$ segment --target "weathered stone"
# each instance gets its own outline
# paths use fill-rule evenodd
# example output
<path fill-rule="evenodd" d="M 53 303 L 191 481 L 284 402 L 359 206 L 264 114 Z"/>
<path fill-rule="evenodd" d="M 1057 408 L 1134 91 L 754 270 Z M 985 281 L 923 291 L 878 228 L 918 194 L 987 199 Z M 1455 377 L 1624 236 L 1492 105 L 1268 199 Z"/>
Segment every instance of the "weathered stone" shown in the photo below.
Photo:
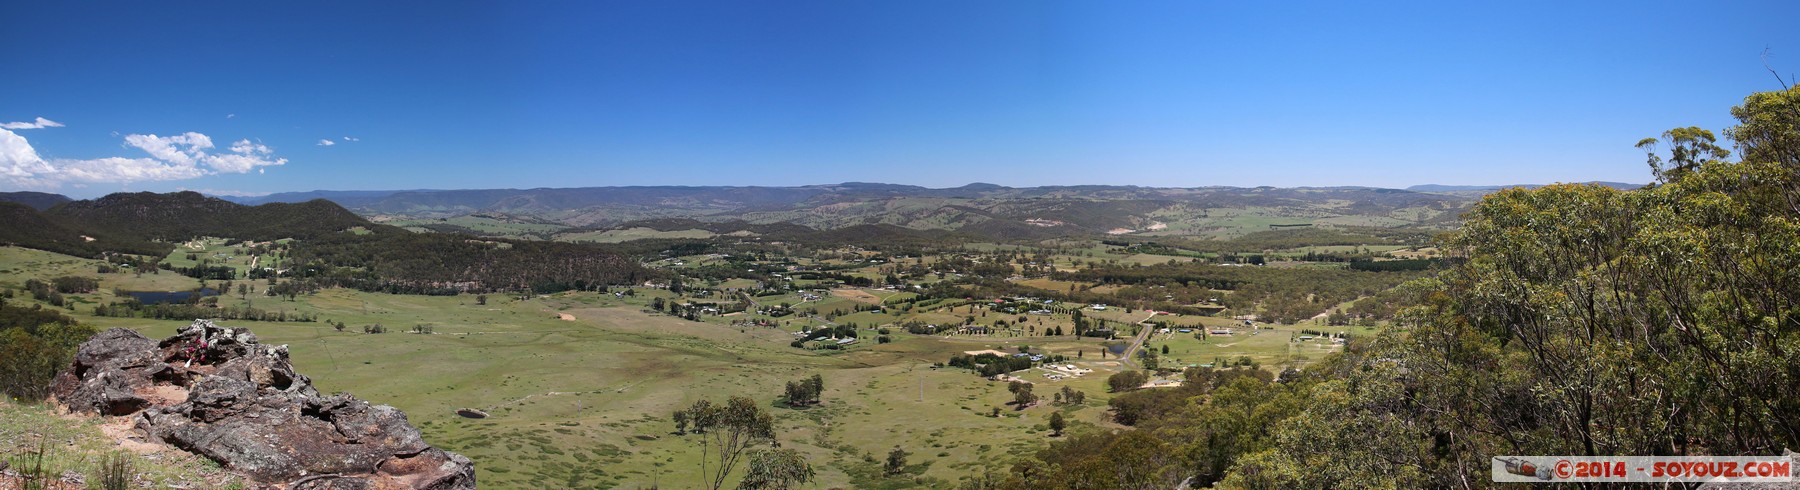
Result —
<path fill-rule="evenodd" d="M 146 408 L 150 403 L 136 394 L 137 389 L 149 386 L 150 382 L 142 373 L 150 373 L 147 367 L 161 364 L 156 353 L 156 342 L 128 329 L 114 328 L 100 333 L 80 346 L 70 368 L 59 374 L 54 381 L 52 389 L 57 398 L 72 409 L 110 415 L 124 415 Z"/>
<path fill-rule="evenodd" d="M 218 327 L 202 319 L 159 342 L 125 329 L 108 329 L 82 345 L 74 363 L 56 379 L 52 395 L 72 410 L 113 415 L 135 415 L 135 427 L 151 438 L 208 457 L 261 483 L 281 483 L 292 489 L 382 489 L 399 488 L 455 490 L 476 488 L 473 462 L 460 455 L 429 446 L 400 410 L 384 405 L 373 405 L 346 394 L 321 396 L 306 377 L 293 371 L 285 346 L 263 346 L 247 329 Z M 181 392 L 167 386 L 181 387 L 187 393 L 184 401 L 142 396 L 138 393 Z"/>

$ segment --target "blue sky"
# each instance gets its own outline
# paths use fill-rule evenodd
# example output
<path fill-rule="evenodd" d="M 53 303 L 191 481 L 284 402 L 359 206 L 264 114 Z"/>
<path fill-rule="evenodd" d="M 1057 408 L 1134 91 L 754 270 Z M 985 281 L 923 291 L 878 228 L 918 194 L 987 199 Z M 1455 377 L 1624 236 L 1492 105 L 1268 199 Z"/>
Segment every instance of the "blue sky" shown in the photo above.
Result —
<path fill-rule="evenodd" d="M 1800 72 L 1800 2 L 1370 2 L 868 2 L 833 0 L 814 2 L 229 2 L 7 2 L 0 5 L 0 156 L 0 189 L 48 190 L 82 197 L 129 189 L 257 193 L 320 189 L 513 188 L 621 185 L 791 185 L 867 181 L 946 187 L 979 181 L 1013 186 L 1087 184 L 1278 186 L 1472 184 L 1603 180 L 1645 182 L 1650 175 L 1634 142 L 1675 126 L 1727 127 L 1730 107 L 1752 92 L 1779 88 L 1759 57 L 1766 48 L 1782 74 Z"/>

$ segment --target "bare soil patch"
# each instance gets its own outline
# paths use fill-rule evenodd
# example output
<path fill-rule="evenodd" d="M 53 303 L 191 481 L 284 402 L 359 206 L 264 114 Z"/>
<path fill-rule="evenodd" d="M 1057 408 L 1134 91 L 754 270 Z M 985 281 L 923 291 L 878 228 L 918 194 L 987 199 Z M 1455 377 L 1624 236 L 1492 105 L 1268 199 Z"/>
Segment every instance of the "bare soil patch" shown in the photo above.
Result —
<path fill-rule="evenodd" d="M 848 299 L 859 302 L 870 304 L 882 304 L 881 298 L 862 290 L 854 289 L 833 289 L 830 293 L 834 296 Z"/>

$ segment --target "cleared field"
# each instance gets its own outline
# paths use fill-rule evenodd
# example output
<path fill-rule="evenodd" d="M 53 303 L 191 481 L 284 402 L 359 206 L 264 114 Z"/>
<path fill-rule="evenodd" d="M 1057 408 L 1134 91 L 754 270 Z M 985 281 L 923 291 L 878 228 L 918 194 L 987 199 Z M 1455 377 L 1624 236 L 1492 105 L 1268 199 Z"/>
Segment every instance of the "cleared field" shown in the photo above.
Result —
<path fill-rule="evenodd" d="M 1221 362 L 1230 363 L 1241 357 L 1248 357 L 1263 366 L 1273 366 L 1302 365 L 1307 361 L 1322 354 L 1308 351 L 1290 343 L 1290 331 L 1270 330 L 1254 331 L 1234 328 L 1234 335 L 1210 335 L 1198 340 L 1193 333 L 1172 332 L 1168 334 L 1153 334 L 1148 344 L 1158 351 L 1165 345 L 1170 349 L 1169 354 L 1163 357 L 1163 363 L 1176 367 Z"/>
<path fill-rule="evenodd" d="M 881 304 L 883 298 L 864 290 L 842 288 L 834 289 L 830 292 L 833 296 L 867 304 L 873 304 L 877 305 Z"/>
<path fill-rule="evenodd" d="M 1082 282 L 1053 280 L 1048 278 L 1035 278 L 1017 281 L 1014 283 L 1026 286 L 1049 291 L 1062 292 L 1067 292 L 1092 286 L 1092 283 Z"/>
<path fill-rule="evenodd" d="M 700 239 L 714 237 L 714 233 L 704 230 L 687 230 L 661 231 L 644 227 L 623 229 L 575 233 L 557 234 L 554 239 L 559 241 L 580 242 L 615 243 L 644 239 L 661 238 L 665 239 L 688 238 Z"/>
<path fill-rule="evenodd" d="M 1389 255 L 1403 259 L 1422 259 L 1435 257 L 1439 255 L 1439 250 L 1434 247 L 1422 247 L 1415 250 L 1408 249 L 1400 250 L 1395 250 L 1388 252 Z"/>
<path fill-rule="evenodd" d="M 757 281 L 749 279 L 731 279 L 719 283 L 717 287 L 725 289 L 748 289 L 756 286 Z"/>
<path fill-rule="evenodd" d="M 1379 253 L 1388 252 L 1410 248 L 1406 245 L 1331 245 L 1327 246 L 1316 246 L 1288 249 L 1277 251 L 1277 253 L 1298 254 L 1304 254 L 1309 252 L 1326 253 L 1341 253 L 1366 251 Z"/>
<path fill-rule="evenodd" d="M 465 215 L 447 218 L 399 220 L 390 221 L 386 224 L 418 230 L 426 230 L 428 225 L 450 225 L 464 228 L 481 235 L 509 237 L 542 233 L 552 233 L 568 228 L 564 225 L 527 222 L 518 220 L 478 215 Z"/>
<path fill-rule="evenodd" d="M 782 429 L 783 446 L 801 449 L 820 471 L 820 488 L 913 485 L 911 475 L 888 478 L 862 456 L 883 454 L 897 444 L 911 452 L 916 475 L 930 486 L 952 485 L 980 462 L 1036 450 L 1048 442 L 1044 421 L 1052 407 L 1039 407 L 994 418 L 984 415 L 1011 398 L 1003 386 L 958 369 L 931 369 L 962 345 L 928 337 L 829 356 L 786 346 L 791 336 L 775 329 L 741 329 L 644 313 L 644 306 L 594 294 L 519 301 L 490 296 L 488 306 L 477 306 L 471 297 L 399 296 L 332 290 L 290 304 L 295 309 L 352 325 L 352 332 L 338 332 L 320 323 L 226 322 L 252 328 L 265 342 L 289 345 L 297 367 L 326 392 L 343 391 L 403 409 L 431 442 L 475 458 L 484 488 L 698 487 L 698 445 L 690 438 L 673 436 L 669 413 L 704 396 L 719 401 L 730 395 L 747 395 L 770 403 Z M 802 411 L 773 408 L 782 383 L 817 373 L 824 375 L 828 387 L 824 406 Z M 165 337 L 187 322 L 83 317 L 100 327 L 122 326 Z M 1104 397 L 1070 414 L 1090 425 L 1102 424 Z M 464 419 L 451 412 L 462 407 L 480 408 L 495 415 L 485 420 Z M 386 324 L 392 333 L 368 336 L 357 325 Z M 402 334 L 414 324 L 433 324 L 435 335 Z M 574 322 L 557 319 L 562 312 L 575 317 Z"/>
<path fill-rule="evenodd" d="M 96 269 L 106 262 L 14 247 L 0 247 L 0 287 L 23 290 L 25 281 L 32 279 L 46 280 L 63 276 L 78 276 L 102 279 L 100 290 L 90 293 L 67 294 L 66 299 L 77 308 L 70 314 L 79 318 L 86 318 L 94 306 L 126 299 L 113 294 L 114 289 L 129 291 L 185 291 L 199 288 L 200 281 L 168 271 L 153 270 L 140 274 L 133 272 L 98 274 Z M 23 296 L 20 301 L 29 300 L 29 296 Z"/>
<path fill-rule="evenodd" d="M 162 262 L 172 267 L 185 268 L 193 267 L 203 260 L 210 266 L 225 266 L 233 268 L 239 277 L 244 277 L 253 262 L 259 267 L 274 267 L 279 261 L 279 257 L 259 257 L 248 254 L 243 242 L 232 242 L 225 239 L 213 238 L 203 238 L 179 244 Z M 196 257 L 192 260 L 188 259 L 189 254 Z"/>
<path fill-rule="evenodd" d="M 792 294 L 757 298 L 759 304 L 789 303 L 845 314 L 836 320 L 870 326 L 904 320 L 938 323 L 1019 324 L 1017 330 L 989 335 L 912 335 L 895 331 L 893 343 L 860 342 L 843 351 L 811 351 L 789 347 L 793 331 L 817 321 L 787 315 L 785 328 L 739 327 L 730 323 L 760 316 L 704 317 L 698 323 L 650 311 L 651 300 L 673 296 L 665 290 L 635 289 L 632 297 L 582 291 L 528 298 L 490 293 L 484 306 L 472 296 L 405 296 L 332 289 L 290 301 L 258 296 L 221 298 L 220 302 L 317 315 L 318 323 L 221 322 L 228 326 L 249 327 L 267 343 L 289 345 L 296 366 L 324 391 L 347 391 L 365 399 L 402 408 L 430 442 L 474 458 L 484 488 L 698 488 L 700 448 L 693 436 L 675 436 L 670 413 L 703 397 L 718 402 L 732 395 L 752 396 L 776 415 L 782 447 L 800 449 L 819 472 L 818 488 L 945 488 L 987 467 L 1038 450 L 1050 441 L 1046 420 L 1052 411 L 1064 411 L 1075 432 L 1116 428 L 1106 420 L 1104 378 L 1124 366 L 1101 355 L 1101 339 L 1035 335 L 1057 327 L 1072 330 L 1066 315 L 1012 315 L 954 301 L 944 308 L 852 314 L 850 308 L 899 293 L 862 289 L 811 302 Z M 1005 385 L 960 369 L 931 367 L 960 352 L 990 349 L 1015 352 L 1023 345 L 1035 353 L 1063 354 L 1090 374 L 1053 381 L 1044 367 L 1013 373 L 1034 383 L 1043 398 L 1065 385 L 1088 393 L 1083 407 L 1036 406 L 1014 411 Z M 101 277 L 103 292 L 87 296 L 96 301 L 109 299 L 111 287 L 189 289 L 200 282 L 176 275 L 92 274 L 98 262 L 3 246 L 0 250 L 0 287 L 18 288 L 28 278 L 75 274 Z M 1169 345 L 1176 362 L 1195 363 L 1246 355 L 1272 367 L 1297 353 L 1325 352 L 1290 345 L 1287 331 L 1202 345 L 1194 339 L 1157 338 L 1152 346 Z M 824 404 L 805 410 L 782 409 L 775 403 L 785 382 L 817 374 L 825 378 Z M 189 322 L 91 317 L 82 305 L 73 315 L 99 327 L 127 327 L 161 338 Z M 908 451 L 909 470 L 898 476 L 882 476 L 879 460 L 896 445 Z M 1088 316 L 1135 322 L 1150 314 L 1112 310 Z M 1224 319 L 1159 315 L 1155 319 L 1177 323 L 1230 323 Z M 494 417 L 477 420 L 454 415 L 456 408 L 482 408 Z M 362 334 L 362 325 L 383 324 L 390 334 Z M 431 325 L 435 334 L 406 334 L 414 325 Z M 347 323 L 342 333 L 325 322 Z"/>

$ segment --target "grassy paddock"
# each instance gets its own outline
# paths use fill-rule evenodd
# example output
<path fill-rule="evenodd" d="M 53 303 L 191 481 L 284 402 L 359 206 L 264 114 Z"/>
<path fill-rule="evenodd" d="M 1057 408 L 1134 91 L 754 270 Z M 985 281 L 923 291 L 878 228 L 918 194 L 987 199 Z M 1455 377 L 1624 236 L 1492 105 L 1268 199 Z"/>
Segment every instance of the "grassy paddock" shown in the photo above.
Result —
<path fill-rule="evenodd" d="M 640 288 L 635 296 L 577 292 L 519 298 L 492 293 L 483 306 L 472 296 L 404 296 L 333 289 L 287 301 L 253 295 L 247 300 L 230 295 L 221 302 L 317 315 L 318 323 L 223 322 L 228 326 L 249 327 L 266 343 L 289 345 L 296 367 L 325 392 L 347 391 L 365 399 L 402 408 L 430 442 L 474 458 L 484 488 L 693 488 L 700 485 L 698 437 L 674 435 L 670 413 L 703 397 L 718 402 L 732 395 L 751 396 L 776 414 L 783 447 L 801 450 L 819 472 L 818 488 L 949 487 L 964 478 L 1044 447 L 1050 441 L 1046 418 L 1058 409 L 1073 421 L 1072 432 L 1113 429 L 1105 417 L 1105 377 L 1125 367 L 1116 360 L 1100 357 L 1100 340 L 1012 333 L 980 336 L 918 336 L 896 332 L 894 343 L 859 342 L 845 351 L 811 351 L 789 347 L 791 331 L 817 322 L 788 316 L 788 329 L 732 326 L 754 315 L 686 320 L 650 311 L 651 298 L 670 296 L 667 291 Z M 1014 374 L 1033 382 L 1046 403 L 1015 411 L 1005 386 L 960 369 L 932 367 L 959 352 L 992 349 L 1015 352 L 1020 348 L 1080 358 L 1069 362 L 1094 372 L 1082 377 L 1052 380 L 1042 367 Z M 1315 357 L 1330 347 L 1290 346 L 1287 330 L 1205 344 L 1177 337 L 1153 339 L 1152 346 L 1171 345 L 1171 357 L 1185 363 L 1247 355 L 1272 368 L 1298 353 Z M 96 261 L 0 247 L 0 287 L 18 288 L 27 278 L 93 271 Z M 848 315 L 841 321 L 913 320 L 959 324 L 972 314 L 982 325 L 1020 317 L 953 302 L 946 307 L 899 313 Z M 820 373 L 827 384 L 821 405 L 800 411 L 776 403 L 785 382 Z M 99 274 L 103 287 L 187 289 L 199 281 L 172 275 Z M 127 327 L 161 338 L 189 322 L 91 317 L 91 309 L 74 315 L 101 328 Z M 879 460 L 896 445 L 909 452 L 909 471 L 900 477 L 882 477 Z M 1089 393 L 1085 407 L 1051 407 L 1051 394 L 1066 385 Z M 829 297 L 795 306 L 847 311 L 857 299 Z M 1032 316 L 1026 322 L 1039 332 L 1058 325 L 1069 331 L 1066 315 Z M 1089 315 L 1136 322 L 1149 313 L 1111 311 Z M 484 409 L 494 417 L 478 420 L 456 416 L 454 409 Z M 1156 318 L 1182 324 L 1228 320 L 1160 315 Z M 362 325 L 384 324 L 390 334 L 362 334 Z M 414 325 L 431 325 L 435 334 L 407 334 Z M 798 297 L 757 298 L 769 305 Z M 347 331 L 337 332 L 326 321 L 346 323 Z M 878 298 L 891 292 L 860 290 Z"/>

